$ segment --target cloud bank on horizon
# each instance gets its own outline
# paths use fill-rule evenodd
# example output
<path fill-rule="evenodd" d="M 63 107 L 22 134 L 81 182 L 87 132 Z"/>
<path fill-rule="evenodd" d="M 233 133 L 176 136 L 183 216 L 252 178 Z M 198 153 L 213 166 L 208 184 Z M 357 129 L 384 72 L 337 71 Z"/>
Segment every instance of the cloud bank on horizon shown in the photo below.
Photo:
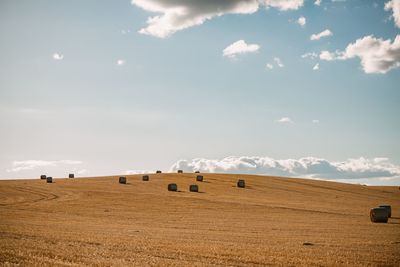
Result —
<path fill-rule="evenodd" d="M 400 166 L 392 164 L 388 158 L 379 158 L 367 159 L 362 157 L 357 159 L 349 159 L 345 161 L 336 162 L 314 157 L 306 157 L 298 159 L 287 159 L 279 160 L 268 157 L 245 156 L 239 157 L 231 156 L 221 159 L 212 159 L 198 158 L 191 160 L 180 160 L 171 166 L 169 172 L 175 172 L 179 169 L 189 172 L 197 171 L 215 173 L 257 174 L 261 175 L 282 176 L 292 177 L 315 178 L 334 180 L 369 179 L 375 178 L 386 179 L 398 179 L 400 176 Z"/>

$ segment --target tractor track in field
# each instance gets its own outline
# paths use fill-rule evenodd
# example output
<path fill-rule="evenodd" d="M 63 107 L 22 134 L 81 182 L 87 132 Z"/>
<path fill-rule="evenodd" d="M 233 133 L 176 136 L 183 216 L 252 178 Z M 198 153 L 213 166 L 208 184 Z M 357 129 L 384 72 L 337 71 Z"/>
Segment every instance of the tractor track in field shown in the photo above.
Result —
<path fill-rule="evenodd" d="M 0 206 L 4 207 L 17 206 L 21 205 L 32 204 L 43 201 L 49 201 L 54 200 L 59 198 L 59 196 L 53 193 L 45 192 L 42 191 L 35 188 L 29 187 L 14 187 L 15 190 L 23 193 L 30 194 L 35 196 L 39 196 L 39 198 L 36 198 L 32 199 L 27 197 L 25 200 L 12 203 L 4 203 L 0 204 Z"/>

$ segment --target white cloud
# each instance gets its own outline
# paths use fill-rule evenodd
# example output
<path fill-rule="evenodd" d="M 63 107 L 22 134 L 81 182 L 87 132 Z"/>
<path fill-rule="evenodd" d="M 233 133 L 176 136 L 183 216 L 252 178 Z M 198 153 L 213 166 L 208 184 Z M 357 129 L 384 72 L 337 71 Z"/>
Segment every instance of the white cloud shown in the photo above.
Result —
<path fill-rule="evenodd" d="M 126 61 L 122 59 L 118 59 L 120 60 L 117 60 L 117 65 L 120 66 L 125 65 Z"/>
<path fill-rule="evenodd" d="M 142 174 L 155 173 L 155 171 L 147 170 L 128 170 L 124 172 L 124 174 L 129 175 Z"/>
<path fill-rule="evenodd" d="M 288 117 L 283 117 L 277 120 L 276 121 L 276 122 L 281 123 L 293 123 L 293 121 Z"/>
<path fill-rule="evenodd" d="M 254 53 L 258 51 L 260 47 L 259 45 L 255 44 L 247 44 L 244 40 L 240 40 L 233 43 L 227 47 L 223 50 L 223 56 L 231 58 L 236 58 L 237 55 L 249 53 Z"/>
<path fill-rule="evenodd" d="M 400 0 L 391 0 L 387 2 L 386 1 L 384 8 L 387 12 L 388 11 L 392 10 L 392 15 L 394 19 L 395 24 L 399 29 L 400 27 Z"/>
<path fill-rule="evenodd" d="M 304 2 L 304 0 L 263 0 L 262 2 L 264 1 L 264 4 L 267 8 L 272 7 L 276 8 L 283 11 L 290 10 L 296 10 L 303 6 Z"/>
<path fill-rule="evenodd" d="M 313 70 L 319 70 L 319 63 L 318 63 L 314 65 Z"/>
<path fill-rule="evenodd" d="M 280 59 L 281 58 L 275 57 L 274 60 L 278 67 L 283 68 L 284 66 L 284 65 Z"/>
<path fill-rule="evenodd" d="M 319 120 L 315 119 L 311 121 L 313 122 L 311 123 L 315 123 L 316 124 L 320 122 Z"/>
<path fill-rule="evenodd" d="M 303 16 L 302 16 L 298 18 L 297 23 L 302 27 L 304 27 L 306 24 L 306 18 Z"/>
<path fill-rule="evenodd" d="M 310 38 L 310 40 L 319 40 L 321 38 L 331 36 L 334 34 L 328 29 L 325 30 L 317 34 L 312 34 Z"/>
<path fill-rule="evenodd" d="M 132 0 L 131 3 L 149 12 L 157 13 L 159 14 L 148 18 L 146 27 L 139 30 L 140 33 L 150 35 L 161 38 L 165 38 L 178 31 L 191 27 L 202 24 L 207 20 L 227 14 L 251 14 L 256 12 L 260 6 L 272 7 L 283 10 L 297 9 L 304 5 L 304 0 L 202 0 L 196 1 L 174 0 Z"/>
<path fill-rule="evenodd" d="M 314 59 L 318 58 L 318 54 L 314 52 L 308 52 L 310 53 L 306 53 L 300 56 L 303 58 L 307 58 Z"/>
<path fill-rule="evenodd" d="M 321 0 L 315 0 L 314 5 L 320 6 L 321 4 Z"/>
<path fill-rule="evenodd" d="M 274 57 L 273 60 L 276 66 L 280 68 L 283 68 L 284 66 L 284 65 L 281 60 L 280 58 L 276 57 Z M 266 66 L 266 68 L 271 70 L 274 69 L 274 65 L 271 63 L 267 63 Z"/>
<path fill-rule="evenodd" d="M 334 52 L 324 51 L 320 52 L 320 59 L 328 61 L 337 60 L 345 60 L 357 57 L 361 59 L 361 65 L 365 73 L 381 73 L 383 74 L 395 68 L 400 67 L 400 35 L 397 35 L 392 43 L 390 39 L 386 40 L 369 35 L 357 40 L 346 47 L 345 51 L 338 51 Z"/>
<path fill-rule="evenodd" d="M 324 51 L 326 50 L 320 52 L 319 58 L 322 60 L 329 61 L 335 60 L 340 58 L 342 59 L 343 58 L 343 54 L 338 51 L 334 52 Z"/>
<path fill-rule="evenodd" d="M 58 53 L 54 53 L 52 56 L 54 60 L 63 60 L 64 56 L 64 55 Z"/>
<path fill-rule="evenodd" d="M 266 65 L 266 69 L 270 69 L 270 70 L 274 68 L 274 66 L 272 64 L 268 63 Z"/>
<path fill-rule="evenodd" d="M 312 34 L 310 38 L 310 40 L 314 41 L 317 40 L 322 39 L 320 38 L 325 37 L 331 36 L 334 34 L 328 29 L 325 30 L 317 34 Z"/>
<path fill-rule="evenodd" d="M 282 176 L 312 178 L 319 178 L 336 180 L 337 179 L 369 179 L 373 178 L 396 179 L 400 176 L 400 166 L 393 164 L 387 159 L 383 158 L 371 159 L 367 159 L 362 157 L 357 159 L 350 159 L 343 161 L 329 161 L 325 159 L 310 157 L 306 157 L 298 159 L 290 159 L 278 160 L 267 157 L 252 157 L 248 156 L 240 157 L 231 156 L 218 160 L 199 158 L 190 161 L 186 160 L 180 160 L 171 166 L 169 172 L 175 172 L 179 169 L 189 172 L 198 171 L 216 173 L 214 172 L 227 173 L 250 174 L 256 174 Z"/>
<path fill-rule="evenodd" d="M 81 161 L 71 160 L 62 160 L 54 161 L 34 160 L 27 160 L 23 161 L 15 161 L 11 164 L 13 165 L 12 169 L 8 169 L 7 172 L 16 172 L 28 170 L 32 170 L 40 168 L 49 167 L 55 167 L 61 165 L 75 165 L 82 164 L 82 162 Z"/>

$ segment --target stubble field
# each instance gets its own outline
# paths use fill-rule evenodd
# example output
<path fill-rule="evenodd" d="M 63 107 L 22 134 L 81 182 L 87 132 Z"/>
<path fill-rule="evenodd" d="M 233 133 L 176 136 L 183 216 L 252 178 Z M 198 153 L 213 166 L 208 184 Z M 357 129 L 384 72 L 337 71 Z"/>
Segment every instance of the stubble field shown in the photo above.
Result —
<path fill-rule="evenodd" d="M 118 176 L 93 178 L 57 179 L 51 185 L 42 180 L 0 181 L 0 265 L 5 266 L 243 266 L 266 266 L 270 265 L 299 266 L 400 266 L 400 191 L 398 187 L 373 187 L 302 179 L 224 174 L 204 174 L 204 182 L 196 182 L 196 174 L 185 173 L 181 174 L 150 174 L 150 182 L 141 181 L 142 175 L 127 175 L 128 185 L 118 184 Z M 392 204 L 392 217 L 387 224 L 370 223 L 368 210 L 380 204 Z M 180 192 L 167 192 L 167 183 L 176 182 Z M 246 180 L 246 189 L 236 188 L 236 182 L 238 178 Z M 189 192 L 189 184 L 199 184 L 200 193 Z"/>

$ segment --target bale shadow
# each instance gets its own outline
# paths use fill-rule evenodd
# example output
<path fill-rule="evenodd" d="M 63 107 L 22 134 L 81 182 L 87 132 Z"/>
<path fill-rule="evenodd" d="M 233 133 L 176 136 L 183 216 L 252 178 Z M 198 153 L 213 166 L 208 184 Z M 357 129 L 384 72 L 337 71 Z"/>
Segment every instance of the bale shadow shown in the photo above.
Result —
<path fill-rule="evenodd" d="M 400 222 L 388 222 L 388 224 L 400 224 Z"/>

